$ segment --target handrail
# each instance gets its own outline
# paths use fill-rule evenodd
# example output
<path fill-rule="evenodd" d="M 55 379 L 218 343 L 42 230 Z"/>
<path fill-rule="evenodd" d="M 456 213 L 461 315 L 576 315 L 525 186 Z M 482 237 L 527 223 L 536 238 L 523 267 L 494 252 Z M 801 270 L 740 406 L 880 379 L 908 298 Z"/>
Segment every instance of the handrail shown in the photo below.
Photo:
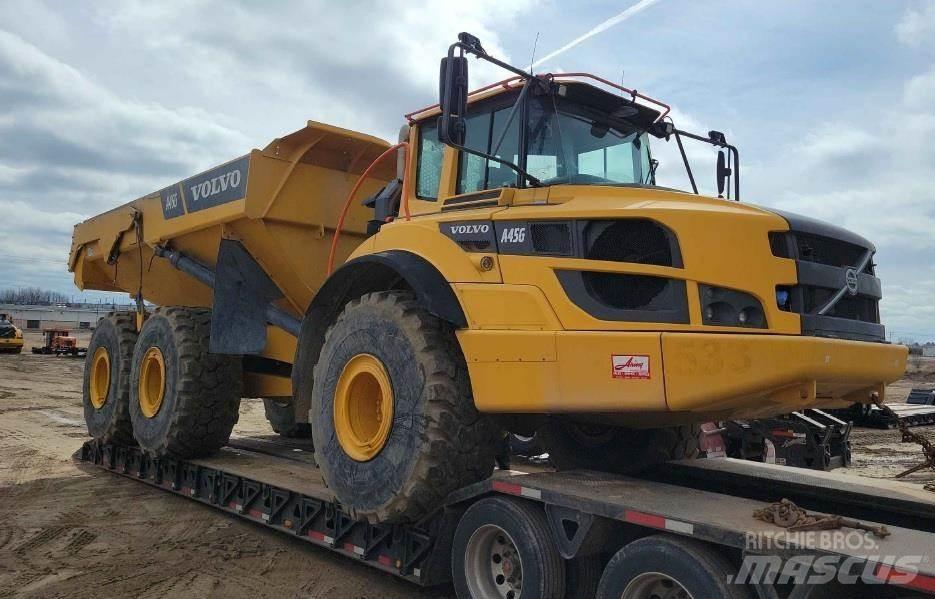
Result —
<path fill-rule="evenodd" d="M 346 198 L 343 208 L 336 227 L 329 254 L 327 266 L 327 275 L 332 274 L 337 243 L 340 236 L 349 207 L 362 183 L 374 167 L 389 155 L 401 148 L 405 148 L 406 152 L 406 163 L 408 169 L 409 153 L 409 143 L 404 141 L 390 147 L 374 160 L 360 176 Z M 405 192 L 406 188 L 406 180 L 408 173 L 404 173 L 404 180 L 402 185 L 404 210 L 407 220 L 411 218 L 409 213 L 408 196 Z"/>
<path fill-rule="evenodd" d="M 537 77 L 544 78 L 548 77 L 557 78 L 589 78 L 619 90 L 635 98 L 640 98 L 663 109 L 656 121 L 658 121 L 670 113 L 671 107 L 667 104 L 656 99 L 603 78 L 589 73 L 578 72 L 561 73 L 537 75 Z M 482 92 L 501 86 L 505 89 L 509 89 L 513 83 L 523 80 L 521 76 L 515 76 L 478 88 L 468 93 L 468 98 Z M 436 103 L 403 115 L 410 124 L 415 123 L 415 116 L 440 106 Z"/>

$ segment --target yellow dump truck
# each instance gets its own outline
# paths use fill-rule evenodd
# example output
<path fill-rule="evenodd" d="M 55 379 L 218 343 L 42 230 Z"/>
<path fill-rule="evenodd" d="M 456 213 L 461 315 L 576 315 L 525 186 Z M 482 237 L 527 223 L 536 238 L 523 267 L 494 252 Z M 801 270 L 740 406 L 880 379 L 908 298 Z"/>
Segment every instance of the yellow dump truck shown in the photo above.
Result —
<path fill-rule="evenodd" d="M 489 476 L 505 430 L 527 434 L 538 430 L 557 467 L 629 471 L 696 452 L 699 421 L 772 415 L 815 406 L 833 407 L 875 400 L 904 371 L 907 348 L 886 343 L 878 309 L 882 286 L 874 273 L 874 245 L 856 234 L 809 218 L 739 203 L 739 154 L 720 132 L 698 135 L 676 129 L 664 103 L 591 75 L 533 75 L 489 57 L 476 39 L 464 33 L 442 62 L 441 103 L 407 115 L 398 144 L 316 122 L 240 157 L 76 225 L 69 263 L 79 288 L 129 292 L 138 302 L 138 312 L 102 320 L 89 345 L 84 388 L 85 413 L 91 435 L 109 442 L 138 443 L 146 453 L 186 458 L 209 454 L 227 442 L 242 397 L 264 397 L 270 423 L 284 435 L 312 435 L 322 476 L 342 504 L 358 517 L 381 522 L 419 518 L 452 490 Z M 706 142 L 718 150 L 718 197 L 699 196 L 687 154 L 680 152 L 694 193 L 657 185 L 651 144 L 688 140 Z M 511 78 L 468 93 L 468 54 L 509 69 Z"/>
<path fill-rule="evenodd" d="M 0 313 L 0 353 L 21 353 L 24 345 L 22 330 L 15 326 L 12 316 L 4 313 Z"/>

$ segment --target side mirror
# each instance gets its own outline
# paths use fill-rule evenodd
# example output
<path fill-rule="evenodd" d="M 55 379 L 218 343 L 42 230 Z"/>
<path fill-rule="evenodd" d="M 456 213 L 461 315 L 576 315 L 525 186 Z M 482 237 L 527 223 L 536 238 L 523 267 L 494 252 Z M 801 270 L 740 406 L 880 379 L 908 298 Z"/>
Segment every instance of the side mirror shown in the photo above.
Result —
<path fill-rule="evenodd" d="M 441 142 L 457 146 L 463 146 L 465 141 L 466 128 L 464 116 L 467 108 L 468 84 L 468 62 L 465 56 L 448 56 L 441 60 L 440 70 L 439 103 L 442 113 L 438 121 L 438 137 Z"/>
<path fill-rule="evenodd" d="M 724 190 L 728 179 L 730 178 L 732 172 L 731 168 L 726 165 L 725 155 L 725 151 L 720 151 L 718 154 L 716 173 L 718 197 L 723 197 Z"/>

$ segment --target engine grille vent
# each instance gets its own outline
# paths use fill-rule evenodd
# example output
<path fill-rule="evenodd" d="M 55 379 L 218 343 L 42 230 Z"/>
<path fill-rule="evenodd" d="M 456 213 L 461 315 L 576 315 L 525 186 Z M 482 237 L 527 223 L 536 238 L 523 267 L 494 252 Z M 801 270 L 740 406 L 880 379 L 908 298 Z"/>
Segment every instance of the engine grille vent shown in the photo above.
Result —
<path fill-rule="evenodd" d="M 563 255 L 571 255 L 573 251 L 571 228 L 568 223 L 534 223 L 530 225 L 531 238 L 534 252 L 542 254 Z"/>
<path fill-rule="evenodd" d="M 647 264 L 663 266 L 677 266 L 672 243 L 666 230 L 651 220 L 641 219 L 630 219 L 614 221 L 595 221 L 589 224 L 585 234 L 587 259 Z"/>

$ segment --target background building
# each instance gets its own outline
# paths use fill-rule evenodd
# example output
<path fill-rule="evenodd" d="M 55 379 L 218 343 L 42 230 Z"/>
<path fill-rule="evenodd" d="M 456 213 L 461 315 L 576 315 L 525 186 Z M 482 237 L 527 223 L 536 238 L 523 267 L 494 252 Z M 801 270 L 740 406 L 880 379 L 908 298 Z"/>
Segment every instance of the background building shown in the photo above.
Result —
<path fill-rule="evenodd" d="M 6 313 L 11 315 L 16 325 L 25 330 L 41 330 L 55 328 L 74 330 L 84 329 L 89 330 L 95 328 L 98 321 L 109 313 L 116 310 L 134 310 L 133 305 L 93 304 L 24 305 L 12 304 L 0 304 L 0 313 Z"/>

